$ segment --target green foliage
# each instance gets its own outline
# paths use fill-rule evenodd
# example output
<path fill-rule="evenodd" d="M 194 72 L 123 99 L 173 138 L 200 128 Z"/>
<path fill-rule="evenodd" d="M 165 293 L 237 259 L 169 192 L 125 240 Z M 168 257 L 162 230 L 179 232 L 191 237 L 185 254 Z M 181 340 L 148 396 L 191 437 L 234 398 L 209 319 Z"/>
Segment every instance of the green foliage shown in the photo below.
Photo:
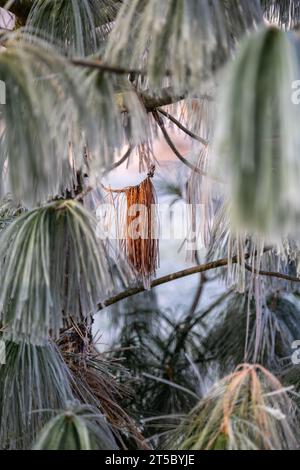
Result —
<path fill-rule="evenodd" d="M 256 273 L 261 270 L 267 272 L 278 272 L 286 275 L 295 277 L 300 274 L 300 246 L 298 240 L 290 236 L 286 237 L 277 238 L 276 243 L 272 244 L 263 237 L 251 232 L 235 230 L 231 223 L 232 222 L 231 211 L 227 204 L 219 203 L 215 211 L 211 225 L 209 241 L 206 258 L 211 260 L 215 260 L 228 257 L 229 260 L 236 256 L 239 261 L 237 264 L 229 262 L 227 267 L 222 270 L 220 274 L 226 280 L 228 285 L 234 285 L 240 293 L 245 293 L 250 291 L 259 285 L 261 288 L 259 289 L 260 295 L 257 295 L 258 290 L 253 294 L 260 305 L 270 293 L 283 290 L 288 293 L 294 294 L 297 290 L 297 284 L 289 282 L 283 279 L 275 278 L 271 276 L 263 276 L 258 280 Z"/>
<path fill-rule="evenodd" d="M 299 25 L 300 17 L 300 0 L 261 0 L 262 6 L 264 10 L 267 20 L 278 25 L 287 29 L 292 29 Z"/>
<path fill-rule="evenodd" d="M 153 417 L 157 418 L 155 429 L 161 429 L 160 415 L 176 414 L 188 411 L 195 403 L 201 388 L 198 377 L 194 370 L 193 361 L 200 363 L 203 359 L 203 351 L 201 346 L 202 330 L 200 318 L 201 314 L 194 316 L 179 315 L 174 312 L 149 309 L 128 310 L 124 318 L 124 323 L 114 347 L 120 350 L 116 357 L 121 357 L 133 376 L 132 386 L 134 391 L 134 396 L 129 398 L 124 402 L 127 409 L 140 421 Z M 147 433 L 152 435 L 154 431 L 146 426 Z"/>
<path fill-rule="evenodd" d="M 2 178 L 1 185 L 8 179 L 10 188 L 15 196 L 30 204 L 36 201 L 44 201 L 51 195 L 59 194 L 66 188 L 70 188 L 75 184 L 74 163 L 78 163 L 84 140 L 82 133 L 84 129 L 92 134 L 95 129 L 95 124 L 86 104 L 84 91 L 85 87 L 82 74 L 75 76 L 72 69 L 52 50 L 46 50 L 41 41 L 29 42 L 27 37 L 20 38 L 13 36 L 9 41 L 5 50 L 0 53 L 0 77 L 6 84 L 6 105 L 2 107 L 1 119 L 1 135 L 0 158 Z M 72 151 L 70 161 L 70 147 Z"/>
<path fill-rule="evenodd" d="M 44 38 L 59 45 L 66 54 L 83 56 L 97 52 L 101 44 L 111 29 L 110 22 L 116 17 L 120 3 L 119 1 L 109 0 L 36 0 L 33 4 L 26 24 L 27 28 L 38 31 Z"/>
<path fill-rule="evenodd" d="M 20 31 L 0 36 L 0 80 L 6 83 L 6 104 L 0 108 L 0 197 L 0 268 L 0 334 L 6 342 L 6 364 L 0 367 L 0 448 L 50 450 L 144 449 L 148 442 L 159 448 L 162 443 L 173 449 L 293 449 L 299 447 L 299 367 L 291 364 L 292 342 L 300 337 L 299 306 L 295 296 L 296 287 L 272 276 L 261 278 L 258 274 L 259 269 L 300 275 L 298 184 L 300 175 L 298 126 L 300 113 L 292 101 L 292 81 L 299 78 L 298 34 L 265 27 L 251 34 L 263 21 L 263 16 L 285 30 L 300 24 L 300 1 L 286 0 L 16 0 L 8 4 L 18 16 L 16 26 L 27 23 Z M 191 228 L 201 229 L 207 252 L 195 254 L 196 261 L 228 258 L 227 268 L 216 272 L 244 295 L 225 290 L 205 309 L 199 302 L 206 302 L 208 276 L 202 274 L 190 311 L 161 311 L 153 291 L 131 298 L 107 308 L 113 340 L 112 351 L 99 354 L 93 336 L 93 322 L 97 307 L 110 292 L 115 280 L 119 291 L 127 288 L 127 273 L 118 257 L 113 267 L 105 245 L 97 239 L 95 221 L 85 207 L 89 198 L 92 209 L 102 200 L 99 181 L 126 144 L 146 167 L 152 158 L 152 144 L 159 135 L 153 116 L 171 101 L 170 111 L 193 140 L 186 160 L 196 162 L 197 171 L 190 174 L 181 167 L 173 182 L 169 179 L 158 188 L 162 197 L 167 195 L 171 206 L 181 200 L 204 206 L 193 211 Z M 215 96 L 216 85 L 220 90 L 221 106 Z M 221 73 L 228 63 L 228 76 Z M 166 114 L 163 119 L 166 126 L 170 119 Z M 127 413 L 136 418 L 138 426 Z"/>
<path fill-rule="evenodd" d="M 210 319 L 207 337 L 203 340 L 203 346 L 206 350 L 206 356 L 214 358 L 214 361 L 222 375 L 233 371 L 237 365 L 245 360 L 250 362 L 257 361 L 268 369 L 279 372 L 282 368 L 284 362 L 292 353 L 291 346 L 295 338 L 300 337 L 299 310 L 296 303 L 282 297 L 278 294 L 272 294 L 268 296 L 262 308 L 261 318 L 257 319 L 255 301 L 251 301 L 248 307 L 248 299 L 242 294 L 232 294 L 228 301 L 222 305 L 222 311 L 214 322 Z"/>
<path fill-rule="evenodd" d="M 7 37 L 6 49 L 0 53 L 0 77 L 6 84 L 6 104 L 1 107 L 0 124 L 0 170 L 1 175 L 0 188 L 3 192 L 9 188 L 16 199 L 21 199 L 27 205 L 46 202 L 51 197 L 61 195 L 77 186 L 77 172 L 87 163 L 93 166 L 93 177 L 98 176 L 111 161 L 115 150 L 123 144 L 124 135 L 121 118 L 114 95 L 116 83 L 105 74 L 94 72 L 90 73 L 72 66 L 48 43 L 27 33 L 15 33 Z M 136 108 L 132 115 L 133 131 L 127 136 L 135 142 L 144 130 L 143 126 L 144 118 L 142 108 L 129 90 L 126 100 L 129 111 L 133 105 Z"/>
<path fill-rule="evenodd" d="M 267 450 L 297 449 L 297 433 L 295 421 L 295 416 L 292 403 L 287 393 L 280 383 L 270 372 L 258 365 L 251 365 L 245 364 L 237 368 L 235 372 L 214 385 L 207 397 L 202 400 L 181 423 L 171 436 L 167 446 L 172 449 L 189 450 Z"/>
<path fill-rule="evenodd" d="M 129 385 L 131 374 L 119 361 L 112 357 L 110 353 L 106 353 L 100 354 L 93 342 L 88 342 L 88 338 L 84 336 L 85 332 L 85 327 L 76 325 L 71 328 L 61 333 L 57 344 L 62 354 L 63 358 L 72 374 L 74 383 L 73 391 L 75 396 L 80 402 L 87 403 L 97 409 L 111 427 L 115 438 L 121 448 L 145 449 L 145 444 L 144 439 L 134 421 L 120 405 L 124 397 L 128 398 L 132 391 Z"/>
<path fill-rule="evenodd" d="M 186 88 L 198 91 L 202 79 L 206 78 L 229 58 L 232 50 L 234 41 L 239 38 L 248 30 L 254 27 L 262 19 L 259 1 L 229 1 L 225 0 L 214 2 L 191 0 L 154 0 L 150 1 L 138 0 L 126 0 L 123 4 L 109 39 L 106 55 L 107 60 L 115 64 L 125 64 L 135 68 L 142 68 L 144 62 L 150 83 L 155 86 L 161 86 L 163 78 L 170 72 L 172 85 L 180 89 Z"/>
<path fill-rule="evenodd" d="M 264 235 L 276 241 L 280 235 L 299 234 L 297 224 L 299 217 L 299 208 L 297 202 L 298 186 L 300 175 L 300 165 L 298 156 L 299 142 L 298 122 L 300 117 L 299 107 L 292 103 L 292 83 L 297 77 L 299 66 L 295 51 L 294 38 L 279 30 L 271 28 L 262 30 L 246 39 L 236 58 L 229 67 L 226 86 L 221 90 L 224 96 L 220 110 L 216 144 L 222 175 L 228 177 L 228 190 L 231 206 L 231 226 Z"/>
<path fill-rule="evenodd" d="M 65 407 L 67 402 L 73 399 L 71 384 L 71 376 L 58 351 L 53 343 L 49 342 L 43 347 L 23 343 L 17 344 L 6 341 L 6 364 L 0 366 L 0 449 L 27 449 L 31 448 L 36 435 L 52 416 L 54 411 Z"/>
<path fill-rule="evenodd" d="M 24 211 L 20 205 L 15 203 L 12 199 L 10 195 L 7 195 L 4 199 L 0 201 L 0 232 L 6 228 L 10 223 Z"/>
<path fill-rule="evenodd" d="M 80 406 L 75 404 L 73 407 L 53 418 L 43 429 L 37 439 L 37 441 L 33 448 L 35 450 L 117 450 L 118 448 L 111 432 L 104 418 L 99 414 L 97 410 L 90 406 Z"/>
<path fill-rule="evenodd" d="M 141 423 L 144 434 L 150 437 L 155 448 L 161 448 L 161 445 L 178 449 L 204 449 L 208 441 L 203 442 L 203 447 L 184 447 L 185 430 L 189 427 L 198 426 L 197 430 L 198 434 L 209 418 L 214 414 L 212 401 L 206 406 L 206 389 L 221 376 L 232 372 L 238 363 L 243 362 L 246 348 L 246 358 L 251 361 L 255 360 L 280 376 L 292 352 L 291 347 L 293 340 L 299 337 L 299 308 L 291 296 L 287 300 L 278 293 L 269 296 L 263 307 L 261 318 L 257 319 L 254 302 L 250 302 L 250 308 L 248 312 L 247 298 L 243 295 L 228 292 L 214 302 L 211 306 L 190 315 L 184 313 L 179 320 L 170 312 L 144 310 L 130 311 L 129 306 L 119 338 L 114 345 L 121 350 L 116 356 L 121 357 L 133 376 L 132 386 L 134 390 L 134 398 L 129 397 L 123 402 L 132 415 Z M 245 411 L 245 416 L 232 416 L 232 431 L 229 437 L 221 431 L 211 448 L 216 449 L 242 449 L 283 448 L 296 445 L 295 439 L 289 426 L 294 430 L 296 415 L 296 404 L 289 399 L 285 403 L 285 392 L 280 385 L 279 401 L 271 403 L 266 389 L 256 410 L 266 411 L 265 421 L 274 431 L 273 440 L 267 441 L 270 433 L 268 429 L 260 442 L 262 430 L 251 415 Z M 195 404 L 197 397 L 204 396 L 199 407 L 202 411 L 201 420 L 193 417 L 194 410 L 184 418 L 178 431 L 169 439 L 168 435 L 183 413 L 187 413 Z M 245 384 L 236 399 L 237 406 L 244 406 L 239 404 L 247 394 Z M 210 433 L 218 433 L 219 425 L 212 417 Z M 269 372 L 262 371 L 262 382 L 267 381 Z M 216 385 L 217 390 L 214 396 L 218 397 L 221 385 Z M 275 377 L 266 386 L 276 385 Z M 247 385 L 252 391 L 251 380 Z M 291 385 L 289 381 L 285 380 L 284 384 Z M 277 394 L 272 388 L 271 392 Z"/>
<path fill-rule="evenodd" d="M 89 324 L 97 308 L 97 304 L 108 292 L 112 284 L 106 252 L 103 246 L 96 237 L 94 219 L 80 204 L 70 199 L 54 202 L 21 215 L 0 235 L 0 264 L 1 290 L 0 297 L 1 323 L 7 327 L 5 335 L 16 339 L 23 338 L 37 344 L 48 338 L 51 329 L 52 337 L 57 337 L 61 328 L 68 326 L 71 316 L 73 321 L 80 322 L 85 319 Z"/>

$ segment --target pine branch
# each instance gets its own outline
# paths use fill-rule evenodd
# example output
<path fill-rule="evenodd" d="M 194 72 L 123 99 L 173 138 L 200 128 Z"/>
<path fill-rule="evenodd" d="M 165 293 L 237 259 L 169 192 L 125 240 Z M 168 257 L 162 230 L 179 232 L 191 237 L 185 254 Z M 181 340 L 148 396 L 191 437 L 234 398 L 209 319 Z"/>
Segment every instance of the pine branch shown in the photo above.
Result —
<path fill-rule="evenodd" d="M 166 129 L 163 121 L 156 110 L 153 110 L 152 113 L 157 123 L 160 128 L 165 140 L 175 155 L 182 163 L 188 167 L 193 171 L 199 175 L 208 177 L 218 182 L 223 182 L 220 180 L 216 177 L 203 171 L 191 163 L 184 157 L 181 154 L 171 139 Z"/>
<path fill-rule="evenodd" d="M 154 96 L 145 92 L 140 95 L 143 102 L 147 111 L 150 112 L 154 110 L 159 107 L 173 104 L 185 99 L 187 95 L 183 94 L 179 95 L 175 93 L 172 87 L 166 87 L 168 88 L 163 88 L 158 96 Z"/>
<path fill-rule="evenodd" d="M 78 202 L 82 202 L 84 198 L 85 197 L 94 189 L 90 186 L 84 189 L 84 190 L 79 193 L 73 198 L 72 199 Z"/>
<path fill-rule="evenodd" d="M 147 112 L 152 112 L 159 108 L 173 104 L 185 99 L 187 97 L 187 93 L 181 93 L 179 94 L 174 91 L 173 87 L 169 86 L 161 89 L 160 92 L 153 95 L 151 92 L 147 91 L 139 93 L 138 95 Z M 100 71 L 110 73 L 117 75 L 130 75 L 134 74 L 141 75 L 146 74 L 142 71 L 113 66 L 105 63 L 100 60 L 94 60 L 75 58 L 68 61 L 71 65 L 97 69 Z M 129 112 L 126 105 L 126 92 L 117 94 L 117 101 L 118 107 L 121 113 Z M 174 118 L 168 115 L 169 119 L 176 123 L 182 130 L 195 139 L 207 146 L 208 142 L 192 133 L 185 128 Z M 213 100 L 209 95 L 202 95 L 196 98 L 202 99 Z M 2 40 L 0 45 L 5 46 L 6 44 L 6 40 Z M 163 114 L 163 110 L 158 110 Z"/>
<path fill-rule="evenodd" d="M 197 135 L 188 129 L 184 126 L 174 117 L 167 112 L 162 109 L 159 108 L 158 111 L 160 113 L 166 117 L 172 122 L 181 130 L 193 139 L 196 140 L 201 143 L 205 146 L 208 146 L 209 142 L 201 137 Z"/>
<path fill-rule="evenodd" d="M 151 282 L 151 289 L 169 282 L 183 278 L 188 276 L 213 270 L 219 268 L 228 266 L 228 258 L 224 258 L 215 261 L 183 270 L 158 278 Z M 98 310 L 101 310 L 120 301 L 145 291 L 145 287 L 141 285 L 139 286 L 130 288 L 98 304 Z M 260 271 L 255 274 L 263 276 L 275 277 L 281 279 L 297 283 L 300 283 L 300 278 L 285 275 L 277 272 Z M 231 259 L 231 264 L 238 264 L 240 258 L 236 256 Z M 246 269 L 253 271 L 251 267 L 245 264 Z M 245 254 L 245 258 L 246 260 L 250 258 L 250 254 Z M 272 248 L 268 247 L 265 252 L 270 250 Z"/>
<path fill-rule="evenodd" d="M 124 163 L 130 156 L 133 150 L 133 148 L 134 147 L 130 146 L 123 156 L 116 162 L 113 164 L 112 164 L 110 168 L 105 171 L 106 174 L 112 171 Z"/>
<path fill-rule="evenodd" d="M 163 120 L 159 116 L 157 111 L 152 111 L 155 120 L 160 128 L 166 142 L 169 146 L 175 155 L 182 163 L 188 167 L 193 171 L 201 175 L 202 176 L 207 176 L 207 173 L 202 171 L 191 163 L 186 159 L 183 157 L 174 144 L 169 135 L 165 127 Z"/>
<path fill-rule="evenodd" d="M 151 288 L 153 288 L 166 283 L 188 276 L 195 274 L 212 270 L 217 268 L 226 266 L 228 263 L 228 259 L 224 258 L 213 262 L 202 265 L 197 266 L 164 276 L 151 282 Z M 136 287 L 130 288 L 106 300 L 102 303 L 98 304 L 98 309 L 101 310 L 106 307 L 114 304 L 129 297 L 133 296 L 146 290 L 146 289 L 141 285 Z M 238 262 L 236 258 L 236 263 Z"/>
<path fill-rule="evenodd" d="M 20 24 L 25 24 L 31 9 L 33 5 L 33 0 L 0 0 L 0 7 L 4 8 L 8 10 L 16 16 Z M 112 14 L 108 15 L 108 20 L 111 22 L 115 20 L 115 14 Z M 123 0 L 120 0 L 117 2 L 121 4 Z M 101 24 L 97 24 L 96 27 L 102 26 Z"/>
<path fill-rule="evenodd" d="M 140 95 L 143 102 L 148 112 L 155 110 L 159 107 L 170 105 L 185 99 L 187 95 L 183 93 L 177 95 L 172 87 L 165 87 L 160 91 L 159 95 L 152 96 L 149 92 L 145 92 Z"/>
<path fill-rule="evenodd" d="M 300 278 L 299 277 L 287 275 L 282 273 L 259 270 L 259 271 L 252 268 L 252 266 L 245 264 L 245 267 L 248 271 L 253 273 L 254 274 L 264 276 L 277 278 L 288 281 L 298 283 L 300 282 Z"/>
<path fill-rule="evenodd" d="M 93 60 L 89 59 L 77 58 L 75 58 L 70 61 L 72 65 L 84 67 L 94 69 L 105 72 L 109 72 L 118 75 L 128 75 L 133 74 L 140 75 L 144 76 L 145 74 L 146 73 L 140 70 L 136 70 L 122 67 L 113 66 L 109 65 L 98 59 Z"/>
<path fill-rule="evenodd" d="M 170 105 L 178 102 L 185 99 L 187 96 L 185 93 L 179 94 L 174 91 L 173 87 L 169 86 L 161 89 L 159 95 L 157 92 L 154 96 L 151 92 L 147 91 L 139 93 L 138 95 L 144 106 L 147 112 L 153 112 L 158 108 Z M 126 92 L 117 94 L 117 102 L 120 112 L 128 112 L 126 104 Z"/>
<path fill-rule="evenodd" d="M 147 111 L 150 112 L 158 108 L 176 103 L 186 98 L 186 93 L 180 93 L 182 94 L 175 93 L 172 87 L 165 87 L 157 94 L 153 95 L 146 91 L 139 94 L 140 97 Z M 147 71 L 114 66 L 108 64 L 99 59 L 95 60 L 75 58 L 70 61 L 72 65 L 94 69 L 118 75 L 134 75 L 145 76 Z M 191 137 L 197 140 L 204 145 L 208 145 L 208 142 L 204 139 L 198 136 L 187 129 L 175 118 L 160 108 L 159 112 L 167 117 L 177 125 L 177 126 Z M 195 97 L 197 98 L 212 101 L 212 97 L 206 94 Z M 123 101 L 120 101 L 119 105 L 123 113 L 127 111 Z"/>

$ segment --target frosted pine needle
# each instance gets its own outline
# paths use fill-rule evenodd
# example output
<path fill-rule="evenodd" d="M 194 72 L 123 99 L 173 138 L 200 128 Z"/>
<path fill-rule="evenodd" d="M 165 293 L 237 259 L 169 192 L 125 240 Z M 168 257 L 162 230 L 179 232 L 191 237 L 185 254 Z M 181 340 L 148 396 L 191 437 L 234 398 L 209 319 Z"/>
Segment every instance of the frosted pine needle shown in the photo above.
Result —
<path fill-rule="evenodd" d="M 1 449 L 30 449 L 33 444 L 36 435 L 52 416 L 55 410 L 66 407 L 67 402 L 73 399 L 71 383 L 71 376 L 58 351 L 53 343 L 48 342 L 42 347 L 23 343 L 17 344 L 10 342 L 6 342 L 6 364 L 0 366 L 0 435 Z"/>
<path fill-rule="evenodd" d="M 222 0 L 213 1 L 185 0 L 153 0 L 146 2 L 142 0 L 126 0 L 119 13 L 114 27 L 110 36 L 106 53 L 106 59 L 109 63 L 129 65 L 133 68 L 143 68 L 145 62 L 150 84 L 156 86 L 161 86 L 162 80 L 170 74 L 172 85 L 178 89 L 188 88 L 194 91 L 199 89 L 199 83 L 209 76 L 229 58 L 234 47 L 235 41 L 261 21 L 262 13 L 259 2 L 255 0 L 250 1 Z"/>
<path fill-rule="evenodd" d="M 51 420 L 43 429 L 37 437 L 37 441 L 32 450 L 119 450 L 108 424 L 106 423 L 105 419 L 96 409 L 91 406 L 75 404 L 68 410 L 62 412 Z"/>
<path fill-rule="evenodd" d="M 51 332 L 53 338 L 58 336 L 60 329 L 69 325 L 70 318 L 79 323 L 85 320 L 89 323 L 97 309 L 97 303 L 107 295 L 112 285 L 106 251 L 100 241 L 96 239 L 94 219 L 81 205 L 73 201 L 57 201 L 26 213 L 17 218 L 1 235 L 0 240 L 1 291 L 0 298 L 1 322 L 6 326 L 5 335 L 16 339 L 25 338 L 33 343 L 39 343 L 46 339 Z"/>
<path fill-rule="evenodd" d="M 274 28 L 266 28 L 246 39 L 236 58 L 228 70 L 227 82 L 221 89 L 222 95 L 222 104 L 219 110 L 216 143 L 218 168 L 222 177 L 226 176 L 228 183 L 228 195 L 232 209 L 231 225 L 238 230 L 247 230 L 268 238 L 275 242 L 282 236 L 292 235 L 298 237 L 299 233 L 299 207 L 298 200 L 300 173 L 300 162 L 299 158 L 300 135 L 298 129 L 300 118 L 300 107 L 292 102 L 292 85 L 300 69 L 296 53 L 297 43 L 296 38 Z"/>
<path fill-rule="evenodd" d="M 27 20 L 26 27 L 43 35 L 47 41 L 48 40 L 62 47 L 63 52 L 71 56 L 79 55 L 83 56 L 95 53 L 106 39 L 111 29 L 111 23 L 116 16 L 120 5 L 120 1 L 108 0 L 74 0 L 70 1 L 58 0 L 38 0 L 34 1 Z"/>
<path fill-rule="evenodd" d="M 171 438 L 170 448 L 184 450 L 269 450 L 297 449 L 297 429 L 295 423 L 295 408 L 286 391 L 277 379 L 268 371 L 259 365 L 244 364 L 238 367 L 234 373 L 226 377 L 214 386 L 210 392 L 182 422 Z"/>

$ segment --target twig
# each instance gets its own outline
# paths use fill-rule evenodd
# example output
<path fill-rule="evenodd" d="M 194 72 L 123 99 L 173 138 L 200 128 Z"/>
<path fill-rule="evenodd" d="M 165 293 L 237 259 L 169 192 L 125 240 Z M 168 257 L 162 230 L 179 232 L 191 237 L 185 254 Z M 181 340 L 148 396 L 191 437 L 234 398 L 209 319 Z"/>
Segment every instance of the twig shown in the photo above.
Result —
<path fill-rule="evenodd" d="M 185 94 L 179 94 L 174 91 L 173 87 L 163 87 L 159 93 L 154 95 L 148 90 L 142 92 L 138 91 L 138 97 L 148 113 L 151 112 L 159 107 L 161 107 L 173 104 L 185 99 L 188 96 Z M 127 106 L 127 102 L 126 97 L 128 93 L 132 93 L 132 90 L 125 92 L 119 93 L 116 95 L 117 103 L 119 109 L 121 113 L 125 113 L 129 111 Z"/>
<path fill-rule="evenodd" d="M 194 298 L 189 312 L 188 316 L 193 316 L 197 308 L 201 298 L 204 288 L 205 283 L 207 282 L 207 278 L 206 278 L 204 273 L 201 273 L 200 277 L 200 281 Z"/>
<path fill-rule="evenodd" d="M 213 262 L 202 265 L 197 266 L 168 275 L 162 277 L 155 280 L 151 282 L 151 288 L 179 279 L 184 277 L 203 272 L 226 266 L 228 263 L 228 259 L 224 258 Z M 130 288 L 106 300 L 98 305 L 98 309 L 100 310 L 106 307 L 114 304 L 122 300 L 135 295 L 142 292 L 146 291 L 145 286 L 141 285 L 136 287 Z M 237 257 L 232 261 L 236 263 L 238 262 Z"/>
<path fill-rule="evenodd" d="M 228 266 L 228 258 L 224 258 L 218 260 L 173 273 L 154 280 L 151 283 L 151 289 L 169 282 L 183 278 L 188 276 L 213 270 L 219 268 Z M 122 292 L 98 304 L 97 309 L 101 310 L 118 302 L 125 299 L 138 294 L 146 290 L 144 286 L 140 284 L 140 286 L 129 288 Z M 300 278 L 283 274 L 277 272 L 259 271 L 253 271 L 257 274 L 263 276 L 267 276 L 281 279 L 293 282 L 300 283 Z M 232 264 L 239 264 L 240 260 L 240 257 L 234 256 L 231 261 Z M 252 266 L 245 264 L 246 270 L 253 272 Z M 248 252 L 245 255 L 245 260 L 249 259 L 251 256 Z M 266 247 L 264 251 L 265 252 L 269 251 L 272 247 Z"/>
<path fill-rule="evenodd" d="M 212 262 L 190 268 L 170 274 L 154 280 L 151 283 L 151 289 L 169 282 L 185 277 L 199 273 L 210 271 L 218 268 L 228 266 L 228 258 L 224 258 Z M 120 301 L 145 291 L 146 290 L 143 284 L 135 287 L 129 288 L 122 292 L 106 300 L 102 303 L 97 304 L 98 309 L 101 310 Z M 233 257 L 231 262 L 234 264 L 238 264 L 240 259 L 236 256 Z M 249 259 L 251 254 L 245 254 L 245 259 Z M 300 282 L 299 278 L 297 282 Z"/>
<path fill-rule="evenodd" d="M 177 157 L 180 161 L 190 168 L 190 169 L 203 176 L 207 176 L 206 172 L 204 172 L 195 166 L 182 156 L 172 141 L 165 127 L 164 123 L 157 113 L 157 111 L 152 111 L 155 120 L 160 128 L 167 143 L 173 152 Z"/>
<path fill-rule="evenodd" d="M 201 143 L 205 146 L 208 146 L 209 142 L 203 138 L 197 135 L 188 129 L 184 126 L 174 117 L 167 112 L 162 109 L 159 108 L 158 111 L 160 113 L 166 117 L 171 121 L 180 129 L 189 136 L 195 140 L 196 140 Z"/>
<path fill-rule="evenodd" d="M 161 89 L 159 93 L 154 95 L 146 91 L 139 94 L 140 97 L 148 113 L 160 107 L 167 106 L 179 102 L 183 100 L 187 97 L 187 93 L 183 93 L 179 94 L 175 92 L 173 87 L 169 86 L 171 87 L 166 87 Z"/>
<path fill-rule="evenodd" d="M 207 309 L 206 308 L 204 312 L 202 312 L 200 316 L 195 318 L 191 325 L 190 324 L 192 330 L 196 324 L 199 323 L 203 322 L 203 321 L 206 317 L 210 313 L 225 300 L 234 292 L 234 288 L 231 288 L 220 296 L 214 302 L 209 305 Z"/>
<path fill-rule="evenodd" d="M 132 150 L 133 152 L 133 148 L 134 147 L 130 146 L 123 156 L 108 169 L 105 171 L 105 175 L 106 174 L 112 171 L 121 165 L 128 159 L 131 154 Z"/>
<path fill-rule="evenodd" d="M 135 69 L 123 67 L 113 66 L 106 64 L 100 59 L 92 59 L 72 58 L 71 63 L 76 66 L 81 66 L 89 68 L 96 69 L 113 73 L 118 74 L 133 75 L 131 76 L 138 75 L 142 77 L 147 76 L 147 70 Z M 170 77 L 172 75 L 170 71 L 166 69 L 165 74 L 166 77 Z"/>
<path fill-rule="evenodd" d="M 186 98 L 187 93 L 183 93 L 179 94 L 174 91 L 173 87 L 169 86 L 161 89 L 159 94 L 154 95 L 146 91 L 137 93 L 147 112 L 151 112 L 159 107 L 161 107 L 176 103 Z M 113 73 L 119 75 L 133 75 L 146 76 L 147 72 L 142 70 L 138 70 L 115 66 L 110 65 L 105 63 L 99 59 L 98 60 L 75 58 L 70 61 L 74 66 L 80 66 L 99 70 L 105 72 Z M 118 105 L 121 112 L 127 112 L 126 99 L 126 92 L 118 94 Z M 205 99 L 211 99 L 207 94 L 199 97 Z"/>
<path fill-rule="evenodd" d="M 207 283 L 208 279 L 205 274 L 206 273 L 201 273 L 200 276 L 199 280 L 199 284 L 194 298 L 191 307 L 187 316 L 187 318 L 193 317 L 199 303 L 204 290 L 205 284 Z M 195 259 L 198 265 L 200 265 L 200 261 L 198 252 L 196 249 L 195 258 Z"/>
<path fill-rule="evenodd" d="M 220 183 L 220 182 L 223 182 L 218 178 L 208 173 L 201 170 L 188 161 L 187 159 L 183 157 L 174 144 L 171 139 L 166 129 L 163 121 L 156 110 L 155 109 L 152 113 L 157 123 L 160 128 L 167 143 L 173 152 L 181 162 L 191 169 L 193 171 L 202 176 L 208 177 Z"/>
<path fill-rule="evenodd" d="M 192 396 L 197 400 L 199 400 L 199 396 L 195 394 L 195 393 L 188 389 L 171 381 L 146 373 L 141 374 L 146 378 L 151 379 L 155 381 L 160 382 L 165 384 L 183 391 L 188 394 Z"/>
<path fill-rule="evenodd" d="M 74 200 L 77 201 L 82 201 L 85 196 L 90 193 L 93 189 L 93 188 L 89 186 L 81 192 L 75 196 Z"/>
<path fill-rule="evenodd" d="M 277 278 L 288 281 L 293 282 L 300 283 L 300 278 L 298 277 L 292 276 L 277 272 L 273 272 L 261 270 L 258 271 L 247 264 L 245 264 L 245 267 L 248 271 L 253 273 L 254 274 L 264 276 Z"/>
<path fill-rule="evenodd" d="M 71 63 L 76 66 L 80 66 L 99 70 L 104 72 L 108 72 L 113 73 L 119 75 L 127 75 L 134 74 L 143 76 L 147 73 L 145 72 L 140 70 L 136 70 L 122 67 L 112 66 L 101 61 L 102 60 L 97 59 L 93 60 L 89 59 L 73 58 L 75 59 L 71 59 Z"/>

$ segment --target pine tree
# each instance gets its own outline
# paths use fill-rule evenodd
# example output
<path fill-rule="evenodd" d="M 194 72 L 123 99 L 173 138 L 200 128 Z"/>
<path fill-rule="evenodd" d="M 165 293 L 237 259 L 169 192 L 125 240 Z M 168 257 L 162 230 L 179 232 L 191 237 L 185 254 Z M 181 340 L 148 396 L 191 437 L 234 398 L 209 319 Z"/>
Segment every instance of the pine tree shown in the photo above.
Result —
<path fill-rule="evenodd" d="M 0 417 L 0 449 L 102 450 L 112 449 L 295 449 L 300 447 L 299 420 L 300 361 L 297 352 L 300 336 L 300 221 L 299 199 L 300 163 L 299 50 L 300 0 L 5 0 L 0 2 L 0 313 Z M 155 203 L 166 195 L 171 207 L 179 203 L 191 207 L 183 246 L 193 266 L 159 278 L 159 212 Z M 200 278 L 189 308 L 177 306 L 170 297 L 168 310 L 160 307 L 154 287 L 194 275 Z M 111 171 L 130 163 L 137 162 L 142 176 L 133 186 L 111 187 L 106 180 Z M 175 179 L 163 172 L 153 146 L 158 138 L 164 141 L 180 165 Z M 106 327 L 112 339 L 109 349 L 99 352 L 93 326 L 97 316 L 106 314 L 108 319 Z M 184 156 L 173 138 L 176 133 L 188 141 L 189 153 Z M 209 300 L 206 288 L 217 279 L 223 291 Z M 113 210 L 99 216 L 99 208 L 110 205 Z M 121 235 L 117 242 L 107 232 Z M 135 216 L 129 210 L 140 203 Z"/>

